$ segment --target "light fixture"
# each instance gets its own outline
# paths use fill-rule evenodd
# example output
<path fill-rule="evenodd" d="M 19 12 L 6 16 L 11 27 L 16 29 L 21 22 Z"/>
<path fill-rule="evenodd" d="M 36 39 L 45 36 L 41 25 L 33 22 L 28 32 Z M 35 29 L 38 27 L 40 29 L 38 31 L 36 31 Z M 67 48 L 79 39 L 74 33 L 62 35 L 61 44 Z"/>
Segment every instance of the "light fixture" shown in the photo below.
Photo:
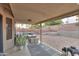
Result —
<path fill-rule="evenodd" d="M 27 20 L 30 22 L 33 20 L 29 19 Z"/>

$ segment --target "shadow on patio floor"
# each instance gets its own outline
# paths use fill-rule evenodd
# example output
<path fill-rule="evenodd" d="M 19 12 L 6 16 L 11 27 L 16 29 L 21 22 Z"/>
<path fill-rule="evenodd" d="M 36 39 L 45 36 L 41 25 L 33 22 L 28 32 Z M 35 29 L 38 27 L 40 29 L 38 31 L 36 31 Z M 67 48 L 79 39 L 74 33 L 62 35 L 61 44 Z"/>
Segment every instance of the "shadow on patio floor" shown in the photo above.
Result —
<path fill-rule="evenodd" d="M 47 46 L 43 44 L 33 45 L 29 44 L 27 45 L 29 52 L 30 50 L 30 54 L 33 56 L 59 56 L 60 54 L 60 53 L 56 51 L 51 48 L 50 48 Z"/>

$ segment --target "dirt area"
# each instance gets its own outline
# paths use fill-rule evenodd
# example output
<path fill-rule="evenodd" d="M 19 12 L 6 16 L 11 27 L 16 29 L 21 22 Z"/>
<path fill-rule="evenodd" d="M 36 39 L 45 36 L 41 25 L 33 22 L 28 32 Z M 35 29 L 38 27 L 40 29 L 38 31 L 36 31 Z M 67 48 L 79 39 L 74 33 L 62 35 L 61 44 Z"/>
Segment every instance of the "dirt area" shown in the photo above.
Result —
<path fill-rule="evenodd" d="M 54 48 L 56 48 L 56 49 L 61 51 L 62 48 L 66 46 L 67 47 L 72 46 L 79 47 L 79 39 L 75 38 L 66 37 L 62 36 L 57 36 L 53 35 L 55 36 L 51 35 L 43 35 L 42 37 L 42 41 L 47 44 Z"/>

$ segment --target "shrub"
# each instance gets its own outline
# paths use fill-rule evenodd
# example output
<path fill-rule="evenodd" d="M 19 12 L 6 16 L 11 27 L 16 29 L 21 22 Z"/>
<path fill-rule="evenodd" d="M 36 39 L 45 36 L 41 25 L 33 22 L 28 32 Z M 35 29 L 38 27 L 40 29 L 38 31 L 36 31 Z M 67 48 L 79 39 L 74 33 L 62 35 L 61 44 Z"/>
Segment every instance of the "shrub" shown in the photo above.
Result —
<path fill-rule="evenodd" d="M 17 36 L 16 39 L 16 45 L 19 46 L 25 46 L 26 42 L 26 38 L 23 36 Z"/>

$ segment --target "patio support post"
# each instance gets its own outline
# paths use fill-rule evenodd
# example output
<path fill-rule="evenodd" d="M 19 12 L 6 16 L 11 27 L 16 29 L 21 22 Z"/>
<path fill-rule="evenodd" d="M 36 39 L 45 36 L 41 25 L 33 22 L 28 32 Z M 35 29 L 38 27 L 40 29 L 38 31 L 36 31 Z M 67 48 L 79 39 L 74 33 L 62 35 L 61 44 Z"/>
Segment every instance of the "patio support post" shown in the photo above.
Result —
<path fill-rule="evenodd" d="M 79 29 L 79 14 L 76 16 L 78 17 L 77 21 L 78 21 L 77 25 L 78 27 L 78 31 Z"/>
<path fill-rule="evenodd" d="M 16 22 L 14 20 L 14 45 L 16 45 Z"/>
<path fill-rule="evenodd" d="M 40 44 L 42 41 L 42 23 L 40 23 Z"/>

